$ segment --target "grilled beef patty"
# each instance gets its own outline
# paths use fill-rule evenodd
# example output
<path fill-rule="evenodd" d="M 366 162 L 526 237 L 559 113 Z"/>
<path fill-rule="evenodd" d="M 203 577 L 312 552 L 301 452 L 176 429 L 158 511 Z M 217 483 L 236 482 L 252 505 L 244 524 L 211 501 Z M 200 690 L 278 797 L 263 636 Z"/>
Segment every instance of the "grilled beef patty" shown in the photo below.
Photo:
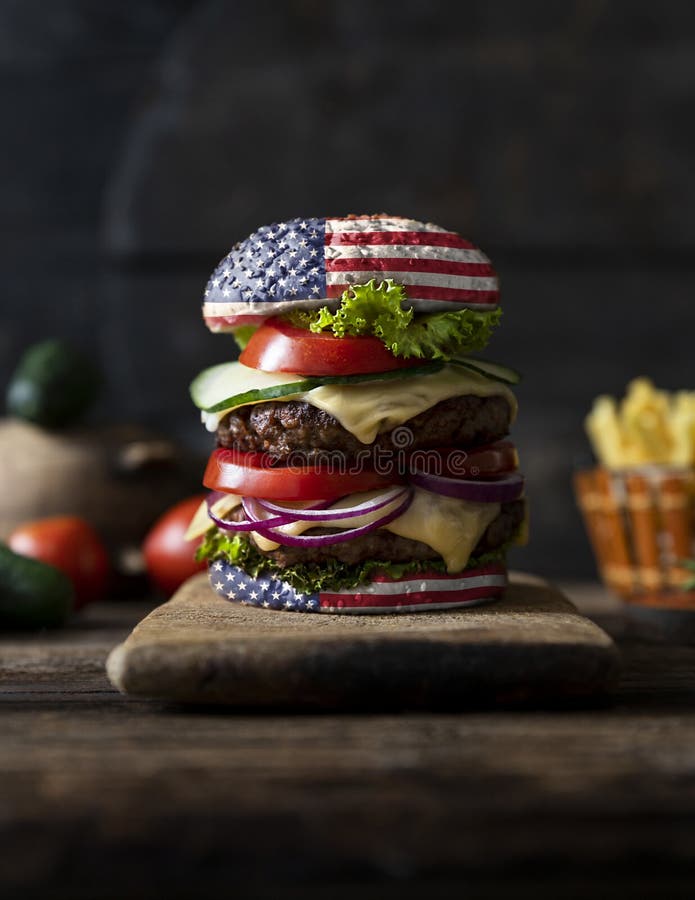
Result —
<path fill-rule="evenodd" d="M 328 452 L 339 452 L 349 459 L 359 455 L 362 459 L 365 449 L 383 453 L 402 447 L 401 442 L 391 440 L 392 430 L 378 435 L 373 444 L 364 444 L 349 432 L 330 414 L 304 401 L 270 401 L 234 410 L 220 422 L 217 432 L 218 446 L 250 452 L 266 452 L 281 462 L 294 453 L 301 452 L 303 461 L 310 464 L 321 459 Z M 511 420 L 511 408 L 503 396 L 482 397 L 467 395 L 444 400 L 401 425 L 411 430 L 412 438 L 406 449 L 411 450 L 450 446 L 467 447 L 496 441 L 508 433 Z"/>
<path fill-rule="evenodd" d="M 440 559 L 439 554 L 425 543 L 401 537 L 383 529 L 376 530 L 350 540 L 322 547 L 306 547 L 282 546 L 272 551 L 261 551 L 281 568 L 299 563 L 320 563 L 329 557 L 351 565 L 371 560 L 402 562 L 417 560 Z M 525 507 L 524 499 L 501 505 L 500 514 L 492 521 L 482 536 L 473 552 L 473 556 L 489 552 L 502 546 L 512 538 L 524 519 Z M 327 533 L 330 529 L 309 529 L 305 534 L 316 534 Z"/>

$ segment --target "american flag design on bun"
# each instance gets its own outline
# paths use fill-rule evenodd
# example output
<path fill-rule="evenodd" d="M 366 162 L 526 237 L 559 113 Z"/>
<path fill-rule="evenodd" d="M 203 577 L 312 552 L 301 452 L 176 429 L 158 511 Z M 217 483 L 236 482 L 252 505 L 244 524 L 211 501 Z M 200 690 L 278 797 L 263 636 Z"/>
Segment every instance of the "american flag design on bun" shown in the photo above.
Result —
<path fill-rule="evenodd" d="M 242 569 L 218 558 L 209 565 L 210 583 L 218 595 L 230 601 L 268 609 L 301 612 L 360 614 L 404 613 L 439 610 L 478 605 L 499 597 L 508 582 L 504 563 L 494 563 L 451 575 L 440 573 L 409 574 L 399 580 L 377 575 L 367 584 L 339 590 L 303 593 L 282 579 L 282 572 L 252 577 Z"/>
<path fill-rule="evenodd" d="M 499 302 L 499 285 L 497 276 L 485 254 L 458 234 L 436 225 L 398 216 L 378 215 L 340 218 L 299 218 L 262 227 L 232 249 L 218 265 L 206 286 L 203 307 L 203 317 L 211 331 L 224 331 L 244 325 L 258 324 L 269 316 L 295 309 L 304 309 L 336 304 L 343 292 L 352 285 L 389 279 L 406 287 L 407 305 L 422 313 L 468 308 L 484 311 L 494 310 Z"/>

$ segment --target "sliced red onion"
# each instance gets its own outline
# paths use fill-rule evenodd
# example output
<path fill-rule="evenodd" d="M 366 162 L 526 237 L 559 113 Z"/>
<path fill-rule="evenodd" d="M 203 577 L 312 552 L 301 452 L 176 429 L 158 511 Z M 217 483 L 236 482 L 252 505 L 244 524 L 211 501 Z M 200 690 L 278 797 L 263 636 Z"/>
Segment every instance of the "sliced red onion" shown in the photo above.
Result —
<path fill-rule="evenodd" d="M 409 481 L 413 484 L 428 491 L 442 495 L 473 502 L 490 503 L 504 503 L 513 501 L 521 497 L 524 489 L 524 477 L 516 472 L 490 479 L 479 480 L 452 478 L 415 471 L 409 475 Z"/>
<path fill-rule="evenodd" d="M 300 513 L 302 510 L 287 510 L 287 515 L 284 515 L 266 519 L 249 514 L 247 507 L 249 498 L 239 498 L 248 518 L 238 521 L 225 519 L 215 514 L 212 509 L 218 501 L 226 496 L 224 492 L 211 492 L 206 499 L 209 517 L 220 529 L 231 531 L 250 531 L 255 529 L 255 525 L 260 519 L 265 522 L 272 522 L 273 527 L 288 524 L 302 517 L 291 513 Z M 323 500 L 313 504 L 312 509 L 326 508 L 332 504 L 335 500 Z"/>
<path fill-rule="evenodd" d="M 259 507 L 257 498 L 242 497 L 242 505 L 248 519 L 254 526 L 261 522 L 267 527 L 279 527 L 283 525 L 287 525 L 297 521 L 299 510 L 288 511 L 284 514 L 275 516 L 264 514 L 264 511 Z"/>
<path fill-rule="evenodd" d="M 270 519 L 265 520 L 261 523 L 256 523 L 254 530 L 261 534 L 267 539 L 283 545 L 304 547 L 309 546 L 325 546 L 350 540 L 383 526 L 404 513 L 411 503 L 413 495 L 412 489 L 404 489 L 405 496 L 402 502 L 393 510 L 383 515 L 375 521 L 359 527 L 333 533 L 321 535 L 289 535 L 279 532 L 268 526 Z"/>
<path fill-rule="evenodd" d="M 288 508 L 268 500 L 256 499 L 256 503 L 265 511 L 282 515 L 286 513 L 294 515 L 295 520 L 308 521 L 314 520 L 329 521 L 337 521 L 357 517 L 378 510 L 396 500 L 401 494 L 405 495 L 408 489 L 401 484 L 354 506 L 332 509 L 316 504 L 309 508 L 304 509 Z"/>
<path fill-rule="evenodd" d="M 246 520 L 236 521 L 222 518 L 216 515 L 211 509 L 215 502 L 211 494 L 207 499 L 209 517 L 220 529 L 231 531 L 251 531 L 256 529 L 257 521 L 248 517 L 248 511 Z M 272 519 L 267 519 L 276 527 L 287 524 L 294 520 L 293 518 L 283 517 L 275 517 Z"/>

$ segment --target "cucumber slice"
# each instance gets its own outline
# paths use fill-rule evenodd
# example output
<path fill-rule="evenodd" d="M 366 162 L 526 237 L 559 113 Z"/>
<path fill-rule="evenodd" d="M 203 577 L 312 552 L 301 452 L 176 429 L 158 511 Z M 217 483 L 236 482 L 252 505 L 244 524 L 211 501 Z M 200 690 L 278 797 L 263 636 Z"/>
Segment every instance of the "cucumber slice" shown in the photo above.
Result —
<path fill-rule="evenodd" d="M 450 360 L 449 364 L 470 370 L 491 379 L 510 385 L 514 385 L 519 384 L 522 379 L 522 375 L 518 371 L 506 366 L 487 360 L 463 357 L 456 359 Z"/>
<path fill-rule="evenodd" d="M 205 413 L 215 413 L 254 403 L 277 399 L 312 390 L 327 384 L 343 384 L 347 385 L 401 379 L 438 372 L 444 367 L 445 362 L 435 362 L 411 368 L 394 370 L 389 372 L 339 376 L 318 376 L 306 377 L 284 373 L 269 373 L 249 368 L 238 362 L 233 362 L 212 367 L 199 374 L 190 386 L 190 393 L 195 405 Z"/>
<path fill-rule="evenodd" d="M 212 406 L 215 410 L 225 408 L 220 405 L 230 398 L 254 391 L 261 391 L 279 387 L 284 389 L 286 393 L 301 392 L 302 388 L 297 386 L 305 380 L 300 376 L 295 376 L 284 373 L 268 373 L 249 368 L 238 362 L 231 362 L 214 366 L 201 372 L 190 385 L 190 393 L 194 403 L 199 409 L 210 411 Z"/>

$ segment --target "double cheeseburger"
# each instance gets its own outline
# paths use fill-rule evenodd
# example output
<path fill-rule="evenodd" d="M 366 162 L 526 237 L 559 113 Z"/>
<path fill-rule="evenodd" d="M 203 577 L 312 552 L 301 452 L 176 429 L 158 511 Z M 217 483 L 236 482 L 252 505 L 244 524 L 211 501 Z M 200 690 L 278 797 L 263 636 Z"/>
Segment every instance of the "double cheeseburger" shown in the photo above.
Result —
<path fill-rule="evenodd" d="M 507 437 L 518 407 L 510 386 L 519 381 L 517 372 L 471 355 L 484 348 L 500 318 L 498 279 L 486 255 L 455 232 L 406 218 L 378 215 L 298 219 L 263 227 L 235 247 L 219 264 L 205 288 L 203 315 L 211 331 L 232 333 L 242 349 L 239 359 L 203 371 L 190 388 L 206 428 L 217 437 L 203 480 L 211 494 L 190 525 L 189 537 L 204 535 L 198 558 L 208 560 L 212 588 L 227 600 L 273 609 L 315 612 L 393 612 L 441 609 L 475 604 L 499 596 L 506 583 L 505 550 L 524 530 L 525 506 L 516 450 Z"/>

